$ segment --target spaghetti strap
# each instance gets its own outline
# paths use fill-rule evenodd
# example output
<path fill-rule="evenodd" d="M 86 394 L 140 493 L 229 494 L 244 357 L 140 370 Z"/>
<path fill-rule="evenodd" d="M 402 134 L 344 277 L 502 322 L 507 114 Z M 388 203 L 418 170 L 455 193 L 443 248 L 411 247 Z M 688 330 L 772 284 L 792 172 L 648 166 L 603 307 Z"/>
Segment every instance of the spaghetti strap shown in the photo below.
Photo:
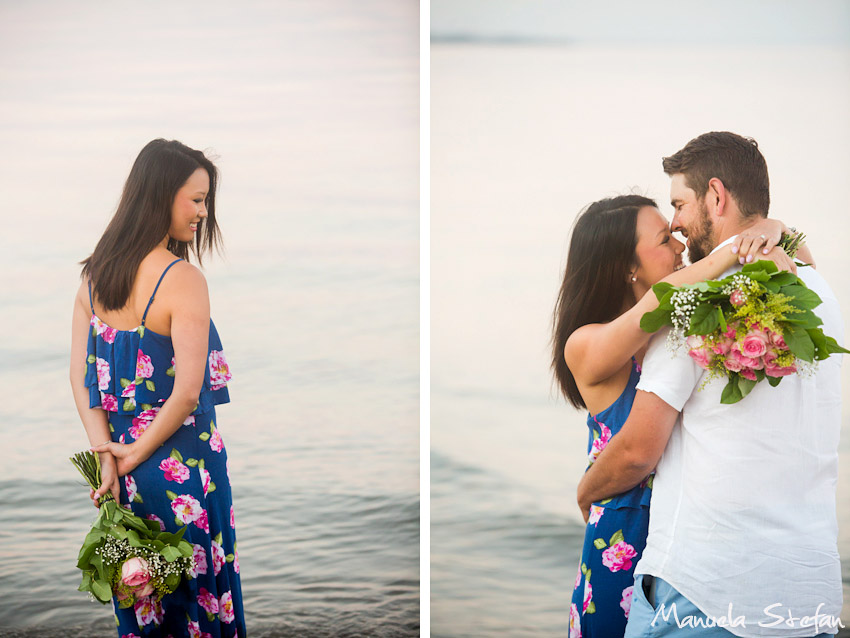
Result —
<path fill-rule="evenodd" d="M 146 316 L 150 307 L 154 300 L 159 287 L 163 279 L 170 268 L 175 264 L 182 260 L 178 258 L 169 264 L 162 273 L 149 300 L 144 312 L 141 323 L 141 327 L 145 325 Z"/>
<path fill-rule="evenodd" d="M 89 279 L 88 284 L 88 288 L 90 303 L 90 304 L 93 316 L 95 313 L 93 305 L 92 288 L 91 279 Z"/>

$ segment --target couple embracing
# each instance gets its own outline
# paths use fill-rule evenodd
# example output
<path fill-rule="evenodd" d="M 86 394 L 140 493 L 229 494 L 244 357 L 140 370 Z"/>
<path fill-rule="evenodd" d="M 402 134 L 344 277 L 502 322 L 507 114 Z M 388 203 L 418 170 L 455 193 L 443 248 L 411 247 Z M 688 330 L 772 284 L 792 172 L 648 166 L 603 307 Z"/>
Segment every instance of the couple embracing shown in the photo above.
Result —
<path fill-rule="evenodd" d="M 722 382 L 706 382 L 707 371 L 685 351 L 666 348 L 664 328 L 654 337 L 640 328 L 641 317 L 659 306 L 651 287 L 661 281 L 680 286 L 723 277 L 760 258 L 792 271 L 823 301 L 816 309 L 825 333 L 843 342 L 843 322 L 834 292 L 812 266 L 798 268 L 778 244 L 791 231 L 779 221 L 768 220 L 769 183 L 766 163 L 755 141 L 732 133 L 716 132 L 700 135 L 662 163 L 671 180 L 672 223 L 668 223 L 652 200 L 632 194 L 591 203 L 575 222 L 566 269 L 554 315 L 553 368 L 563 394 L 573 406 L 588 410 L 590 465 L 578 487 L 578 501 L 587 522 L 583 551 L 570 607 L 570 637 L 743 636 L 828 636 L 836 633 L 843 599 L 835 504 L 841 407 L 840 356 L 830 356 L 808 374 L 792 373 L 777 387 L 759 382 L 743 400 L 733 404 L 721 403 Z M 683 267 L 684 246 L 671 232 L 686 236 L 691 266 Z M 812 254 L 803 245 L 797 259 L 813 265 Z M 788 369 L 767 369 L 766 375 L 787 375 Z"/>

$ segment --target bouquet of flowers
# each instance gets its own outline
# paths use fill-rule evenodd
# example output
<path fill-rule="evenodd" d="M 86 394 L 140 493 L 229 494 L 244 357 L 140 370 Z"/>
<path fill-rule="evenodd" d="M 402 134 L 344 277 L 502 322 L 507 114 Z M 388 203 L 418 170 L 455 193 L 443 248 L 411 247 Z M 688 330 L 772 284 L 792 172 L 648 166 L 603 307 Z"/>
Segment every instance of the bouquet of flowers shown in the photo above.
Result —
<path fill-rule="evenodd" d="M 99 501 L 99 513 L 80 550 L 77 565 L 83 573 L 79 591 L 88 591 L 96 599 L 105 605 L 115 594 L 122 609 L 142 603 L 158 601 L 165 595 L 171 593 L 178 587 L 183 576 L 189 577 L 194 569 L 193 545 L 182 539 L 186 526 L 175 533 L 163 532 L 158 521 L 142 519 L 117 503 L 108 491 Z M 77 454 L 70 459 L 93 489 L 97 489 L 101 483 L 101 471 L 98 455 L 88 451 Z"/>
<path fill-rule="evenodd" d="M 792 272 L 780 271 L 772 261 L 758 261 L 723 279 L 678 287 L 662 281 L 652 287 L 660 303 L 657 309 L 644 315 L 641 320 L 642 330 L 654 332 L 666 324 L 672 326 L 667 343 L 674 351 L 684 346 L 697 364 L 710 372 L 704 384 L 717 377 L 727 377 L 728 381 L 722 393 L 721 402 L 727 404 L 737 403 L 750 392 L 757 383 L 766 379 L 771 386 L 777 386 L 784 376 L 809 370 L 833 353 L 850 353 L 819 328 L 823 322 L 812 310 L 823 301 Z"/>

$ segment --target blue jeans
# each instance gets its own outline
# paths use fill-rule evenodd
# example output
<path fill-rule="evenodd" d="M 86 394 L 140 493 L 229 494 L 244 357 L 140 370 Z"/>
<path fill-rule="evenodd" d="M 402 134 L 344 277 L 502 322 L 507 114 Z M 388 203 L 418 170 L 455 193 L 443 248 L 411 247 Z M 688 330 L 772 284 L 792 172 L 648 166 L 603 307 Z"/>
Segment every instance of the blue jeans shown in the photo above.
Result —
<path fill-rule="evenodd" d="M 705 614 L 664 580 L 652 576 L 640 574 L 636 576 L 628 622 L 624 638 L 664 638 L 668 636 L 710 638 L 734 638 L 735 634 L 722 627 L 686 626 L 680 627 L 679 623 L 686 622 L 687 617 L 692 617 L 693 621 L 706 620 Z M 813 638 L 834 638 L 835 634 L 822 632 Z"/>

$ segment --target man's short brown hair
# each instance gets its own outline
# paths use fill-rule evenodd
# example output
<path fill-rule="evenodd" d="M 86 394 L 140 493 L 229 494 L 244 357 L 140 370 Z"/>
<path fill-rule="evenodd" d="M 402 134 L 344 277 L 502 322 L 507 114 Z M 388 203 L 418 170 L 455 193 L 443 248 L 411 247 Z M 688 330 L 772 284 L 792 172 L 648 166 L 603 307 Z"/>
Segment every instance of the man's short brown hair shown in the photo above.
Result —
<path fill-rule="evenodd" d="M 735 199 L 744 218 L 758 216 L 767 217 L 770 201 L 767 165 L 756 141 L 730 132 L 710 132 L 693 139 L 672 156 L 663 158 L 662 162 L 664 171 L 667 175 L 684 174 L 686 186 L 695 191 L 698 198 L 704 197 L 708 189 L 708 183 L 713 178 L 718 178 Z"/>

